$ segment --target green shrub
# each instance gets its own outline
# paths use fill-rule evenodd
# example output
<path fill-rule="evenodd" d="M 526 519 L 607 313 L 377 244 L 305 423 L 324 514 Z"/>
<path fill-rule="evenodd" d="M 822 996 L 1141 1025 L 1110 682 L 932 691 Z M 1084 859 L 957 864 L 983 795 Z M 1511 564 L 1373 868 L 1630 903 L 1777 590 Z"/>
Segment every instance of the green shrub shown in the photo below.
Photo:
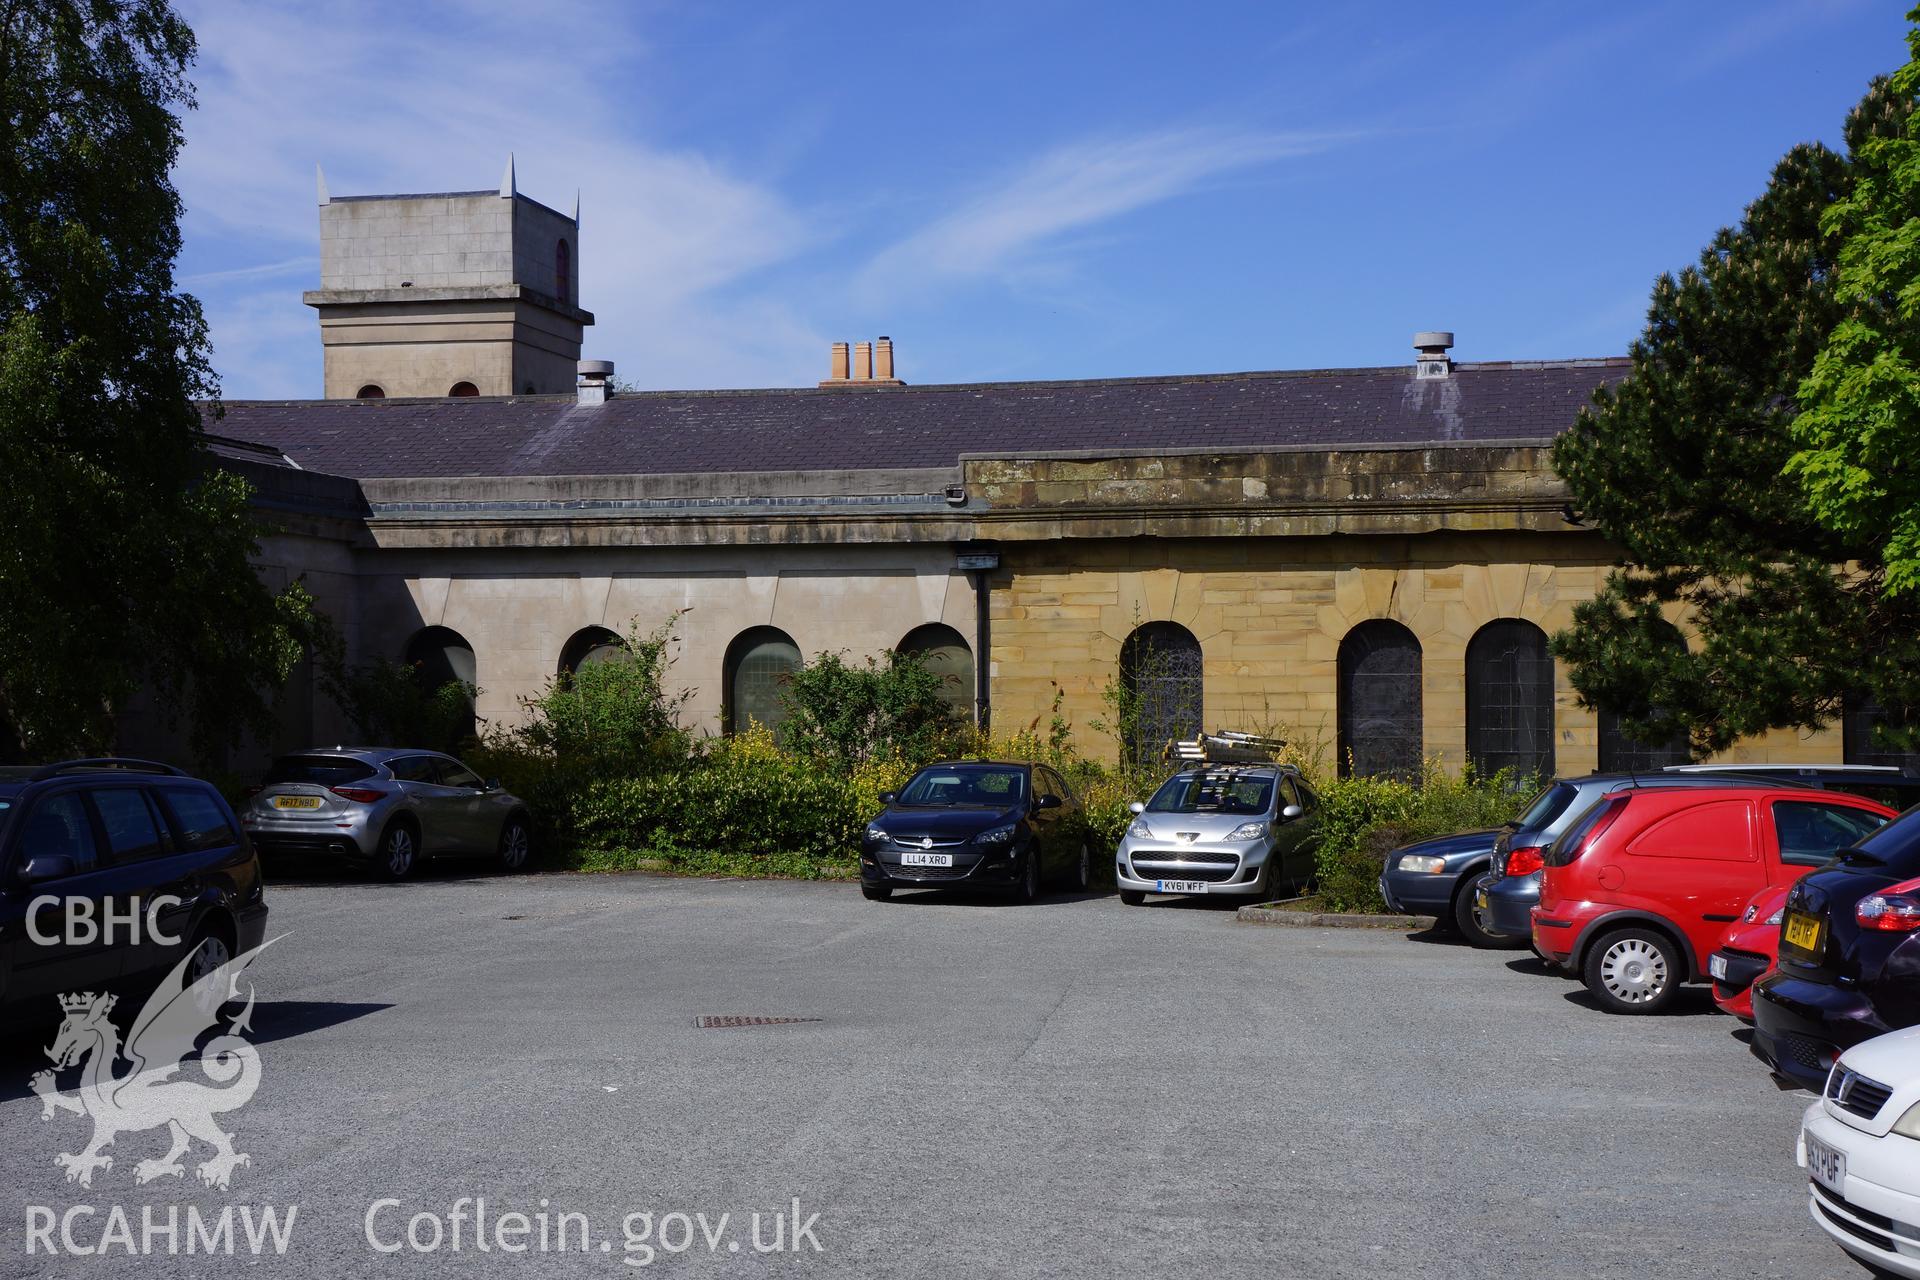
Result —
<path fill-rule="evenodd" d="M 959 725 L 941 675 L 930 669 L 920 655 L 889 651 L 882 661 L 869 657 L 862 666 L 849 664 L 838 653 L 822 653 L 788 678 L 782 696 L 789 714 L 778 731 L 781 741 L 798 753 L 843 766 L 874 759 L 930 760 L 943 753 Z"/>
<path fill-rule="evenodd" d="M 1418 783 L 1383 777 L 1354 777 L 1325 780 L 1316 785 L 1323 802 L 1316 844 L 1317 889 L 1329 910 L 1373 912 L 1385 910 L 1376 886 L 1388 853 L 1406 843 L 1435 836 L 1497 826 L 1518 814 L 1532 789 L 1529 782 L 1506 771 L 1483 777 L 1470 770 L 1453 776 L 1429 760 Z"/>
<path fill-rule="evenodd" d="M 474 703 L 479 690 L 471 684 L 453 680 L 429 688 L 416 664 L 381 661 L 349 669 L 343 675 L 338 694 L 343 711 L 356 728 L 370 742 L 432 749 L 456 754 L 472 741 L 474 730 Z"/>

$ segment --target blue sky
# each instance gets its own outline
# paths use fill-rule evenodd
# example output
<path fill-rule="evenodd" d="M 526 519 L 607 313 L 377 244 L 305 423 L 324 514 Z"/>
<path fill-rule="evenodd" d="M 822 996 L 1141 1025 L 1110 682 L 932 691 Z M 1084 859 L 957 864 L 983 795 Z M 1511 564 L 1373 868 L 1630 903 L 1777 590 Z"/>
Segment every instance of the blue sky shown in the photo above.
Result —
<path fill-rule="evenodd" d="M 582 197 L 581 303 L 598 314 L 583 354 L 616 360 L 624 380 L 655 388 L 806 385 L 826 375 L 828 343 L 891 334 L 911 383 L 1406 363 L 1415 329 L 1454 328 L 1459 360 L 1617 355 L 1639 329 L 1653 276 L 1691 261 L 1715 229 L 1736 219 L 1786 148 L 1806 139 L 1833 141 L 1870 77 L 1904 60 L 1902 5 L 1841 0 L 1424 6 L 1378 3 L 850 3 L 357 0 L 311 6 L 184 0 L 200 40 L 199 103 L 176 177 L 188 207 L 180 283 L 205 302 L 227 397 L 319 395 L 318 325 L 299 293 L 318 284 L 314 164 L 336 194 L 490 188 L 514 151 L 521 191 L 561 209 Z"/>

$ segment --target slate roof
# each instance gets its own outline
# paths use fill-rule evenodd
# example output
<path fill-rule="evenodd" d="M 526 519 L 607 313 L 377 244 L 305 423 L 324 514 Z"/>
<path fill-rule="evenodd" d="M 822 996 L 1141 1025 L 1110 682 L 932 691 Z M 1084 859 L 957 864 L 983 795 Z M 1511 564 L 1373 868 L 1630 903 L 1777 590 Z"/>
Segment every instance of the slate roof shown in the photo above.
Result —
<path fill-rule="evenodd" d="M 362 401 L 228 402 L 213 432 L 281 451 L 303 468 L 356 478 L 707 473 L 955 467 L 962 453 L 1016 456 L 1046 451 L 1377 446 L 1438 446 L 1496 441 L 1546 441 L 1569 427 L 1596 387 L 1623 379 L 1629 362 L 1617 359 L 1462 364 L 1446 379 L 1416 379 L 1411 367 L 1162 377 L 1088 381 L 780 390 L 628 393 L 591 408 L 568 396 Z"/>

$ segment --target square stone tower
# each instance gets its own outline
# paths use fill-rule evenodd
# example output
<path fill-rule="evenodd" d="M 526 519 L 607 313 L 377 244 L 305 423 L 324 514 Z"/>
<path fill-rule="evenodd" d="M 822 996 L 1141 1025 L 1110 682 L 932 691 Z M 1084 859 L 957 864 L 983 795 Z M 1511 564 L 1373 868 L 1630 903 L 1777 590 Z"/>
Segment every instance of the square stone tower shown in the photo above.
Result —
<path fill-rule="evenodd" d="M 571 218 L 516 192 L 511 158 L 499 190 L 437 194 L 330 197 L 320 177 L 321 288 L 302 295 L 319 314 L 324 356 L 325 398 L 540 394 L 572 392 L 584 331 L 594 317 L 578 306 L 578 209 Z"/>

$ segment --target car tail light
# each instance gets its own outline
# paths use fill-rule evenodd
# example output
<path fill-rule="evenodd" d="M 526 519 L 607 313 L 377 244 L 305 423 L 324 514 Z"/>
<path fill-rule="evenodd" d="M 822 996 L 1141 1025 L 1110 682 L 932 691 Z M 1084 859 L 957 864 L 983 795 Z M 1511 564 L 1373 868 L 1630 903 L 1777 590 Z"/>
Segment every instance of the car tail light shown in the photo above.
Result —
<path fill-rule="evenodd" d="M 1912 880 L 1893 886 L 1887 890 L 1863 898 L 1856 905 L 1856 921 L 1863 929 L 1901 933 L 1920 931 L 1920 880 Z"/>
<path fill-rule="evenodd" d="M 362 803 L 373 803 L 385 797 L 385 792 L 368 788 L 345 786 L 337 786 L 330 789 L 333 793 L 351 801 Z"/>
<path fill-rule="evenodd" d="M 1507 876 L 1523 876 L 1531 874 L 1542 869 L 1544 865 L 1544 848 L 1539 846 L 1524 846 L 1511 850 L 1507 856 L 1504 873 Z"/>

